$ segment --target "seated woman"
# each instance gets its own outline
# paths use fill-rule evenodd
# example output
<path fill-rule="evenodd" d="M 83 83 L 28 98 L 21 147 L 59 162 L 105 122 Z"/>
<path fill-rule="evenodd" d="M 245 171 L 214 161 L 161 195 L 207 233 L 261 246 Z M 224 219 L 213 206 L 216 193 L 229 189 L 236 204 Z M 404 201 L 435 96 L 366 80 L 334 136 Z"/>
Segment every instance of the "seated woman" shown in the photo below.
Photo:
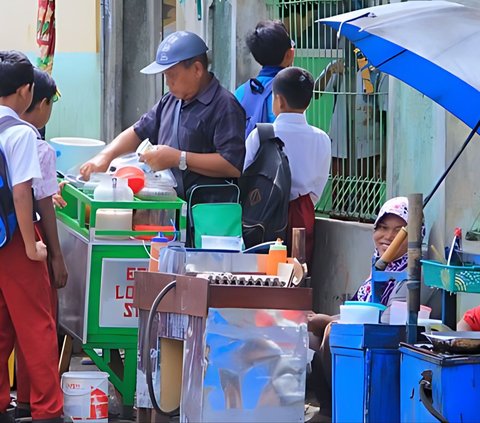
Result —
<path fill-rule="evenodd" d="M 457 331 L 480 331 L 480 306 L 478 306 L 473 308 L 466 311 L 462 318 L 457 324 Z"/>
<path fill-rule="evenodd" d="M 331 416 L 331 406 L 332 374 L 329 338 L 331 323 L 339 319 L 339 315 L 331 316 L 311 312 L 308 317 L 308 326 L 310 333 L 310 348 L 317 351 L 313 361 L 312 386 L 320 403 L 320 414 L 326 417 Z M 383 205 L 374 224 L 373 240 L 375 245 L 373 260 L 378 259 L 386 250 L 402 227 L 407 226 L 408 216 L 408 199 L 404 197 L 397 197 L 389 200 Z M 405 239 L 399 249 L 395 259 L 386 267 L 385 271 L 404 271 L 407 267 L 407 239 Z M 359 301 L 370 301 L 372 293 L 371 274 L 368 279 L 362 284 L 352 299 Z M 389 300 L 396 287 L 394 281 L 389 281 L 386 286 L 381 297 L 382 304 L 389 305 Z"/>

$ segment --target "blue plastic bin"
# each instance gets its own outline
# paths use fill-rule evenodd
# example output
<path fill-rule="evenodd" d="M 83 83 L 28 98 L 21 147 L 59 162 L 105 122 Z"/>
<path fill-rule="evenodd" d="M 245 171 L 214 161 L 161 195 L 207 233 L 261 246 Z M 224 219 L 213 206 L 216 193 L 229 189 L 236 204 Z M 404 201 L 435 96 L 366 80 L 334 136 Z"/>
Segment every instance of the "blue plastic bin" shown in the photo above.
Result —
<path fill-rule="evenodd" d="M 333 390 L 332 418 L 334 422 L 369 422 L 373 423 L 390 422 L 398 422 L 400 418 L 400 355 L 398 349 L 399 343 L 405 339 L 405 326 L 400 326 L 376 324 L 344 324 L 339 323 L 331 325 L 330 342 L 332 354 Z"/>

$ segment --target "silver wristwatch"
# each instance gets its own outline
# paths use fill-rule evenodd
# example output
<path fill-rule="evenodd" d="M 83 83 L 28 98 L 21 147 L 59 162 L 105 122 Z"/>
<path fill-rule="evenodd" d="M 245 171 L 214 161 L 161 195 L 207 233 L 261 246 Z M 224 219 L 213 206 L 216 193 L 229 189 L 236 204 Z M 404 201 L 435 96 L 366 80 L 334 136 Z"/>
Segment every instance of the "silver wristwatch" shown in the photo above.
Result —
<path fill-rule="evenodd" d="M 183 171 L 187 169 L 186 151 L 181 151 L 178 168 Z"/>

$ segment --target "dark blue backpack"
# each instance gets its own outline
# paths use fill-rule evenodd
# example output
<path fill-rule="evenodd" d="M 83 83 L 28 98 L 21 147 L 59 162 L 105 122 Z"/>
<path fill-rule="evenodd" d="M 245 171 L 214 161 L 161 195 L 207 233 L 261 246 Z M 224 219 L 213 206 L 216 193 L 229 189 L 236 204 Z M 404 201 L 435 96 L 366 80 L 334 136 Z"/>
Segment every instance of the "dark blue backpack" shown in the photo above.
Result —
<path fill-rule="evenodd" d="M 12 238 L 17 225 L 17 221 L 14 206 L 12 192 L 9 185 L 7 163 L 7 162 L 4 154 L 0 147 L 0 248 L 4 247 Z M 26 124 L 10 116 L 6 116 L 1 118 L 0 119 L 0 133 L 12 126 Z"/>
<path fill-rule="evenodd" d="M 244 95 L 240 102 L 246 113 L 247 121 L 246 126 L 245 139 L 249 135 L 252 130 L 256 127 L 257 123 L 269 123 L 267 99 L 272 92 L 273 77 L 263 85 L 257 78 L 251 78 L 245 85 Z"/>

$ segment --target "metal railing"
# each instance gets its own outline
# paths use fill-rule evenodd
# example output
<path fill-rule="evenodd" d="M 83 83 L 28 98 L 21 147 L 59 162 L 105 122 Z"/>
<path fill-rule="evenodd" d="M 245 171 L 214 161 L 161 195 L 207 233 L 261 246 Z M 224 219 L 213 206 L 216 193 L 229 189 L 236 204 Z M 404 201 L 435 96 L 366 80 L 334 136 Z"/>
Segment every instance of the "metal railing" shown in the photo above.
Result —
<path fill-rule="evenodd" d="M 385 199 L 386 191 L 386 121 L 388 98 L 388 80 L 386 75 L 377 71 L 370 66 L 360 51 L 343 37 L 337 39 L 336 31 L 324 25 L 317 23 L 317 19 L 389 2 L 385 0 L 266 0 L 270 18 L 283 20 L 296 45 L 294 64 L 309 70 L 316 79 L 315 95 L 307 111 L 307 119 L 309 123 L 324 130 L 332 138 L 332 163 L 328 185 L 316 207 L 317 212 L 335 218 L 364 221 L 372 221 Z"/>

